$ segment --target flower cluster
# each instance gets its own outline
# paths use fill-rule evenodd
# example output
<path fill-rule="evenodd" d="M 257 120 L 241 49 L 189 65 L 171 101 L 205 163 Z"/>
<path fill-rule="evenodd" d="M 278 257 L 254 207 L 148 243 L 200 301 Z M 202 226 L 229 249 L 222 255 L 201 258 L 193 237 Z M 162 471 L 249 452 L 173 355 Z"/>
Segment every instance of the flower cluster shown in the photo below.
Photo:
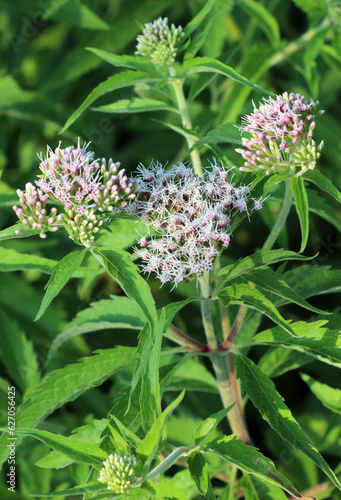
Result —
<path fill-rule="evenodd" d="M 25 191 L 17 191 L 19 197 L 20 207 L 16 206 L 13 207 L 18 217 L 27 228 L 40 230 L 40 236 L 44 239 L 46 230 L 57 231 L 59 221 L 63 222 L 72 239 L 83 244 L 87 244 L 94 239 L 94 235 L 103 223 L 105 219 L 104 211 L 113 211 L 115 207 L 124 207 L 130 199 L 134 198 L 133 181 L 126 176 L 124 170 L 119 170 L 120 163 L 114 163 L 110 158 L 108 165 L 105 159 L 95 161 L 93 152 L 87 150 L 88 144 L 81 147 L 79 141 L 76 149 L 72 146 L 63 149 L 59 146 L 53 151 L 48 147 L 45 158 L 41 158 L 40 169 L 43 173 L 34 184 L 28 183 Z M 48 215 L 46 205 L 49 200 L 56 203 L 58 207 L 53 206 Z"/>
<path fill-rule="evenodd" d="M 199 275 L 212 269 L 214 260 L 222 248 L 228 246 L 230 241 L 230 222 L 233 215 L 260 209 L 262 204 L 261 200 L 253 200 L 252 207 L 247 207 L 250 200 L 248 186 L 237 187 L 227 181 L 227 171 L 214 164 L 211 172 L 206 172 L 201 178 L 190 168 L 181 163 L 169 170 L 157 163 L 148 169 L 143 166 L 139 166 L 139 174 L 136 179 L 137 185 L 136 199 L 128 207 L 129 213 L 136 215 L 157 232 L 159 237 L 152 236 L 148 241 L 146 237 L 141 238 L 139 242 L 140 248 L 136 250 L 142 260 L 143 271 L 147 273 L 155 273 L 162 283 L 171 281 L 176 285 L 192 275 Z"/>
<path fill-rule="evenodd" d="M 243 137 L 242 141 L 245 149 L 236 149 L 242 156 L 245 161 L 240 170 L 251 171 L 262 169 L 268 174 L 289 165 L 304 170 L 314 168 L 322 145 L 317 148 L 312 138 L 315 125 L 314 118 L 322 112 L 316 112 L 319 102 L 309 101 L 299 94 L 285 92 L 283 95 L 279 95 L 275 98 L 263 99 L 263 103 L 257 108 L 254 104 L 254 112 L 250 115 L 246 115 L 243 120 L 242 131 L 251 134 L 250 138 Z"/>
<path fill-rule="evenodd" d="M 146 23 L 143 29 L 142 35 L 138 35 L 137 40 L 137 49 L 135 54 L 149 57 L 154 64 L 163 65 L 171 65 L 175 60 L 177 54 L 177 50 L 184 35 L 181 25 L 176 28 L 173 23 L 170 28 L 168 25 L 168 18 L 163 19 L 160 17 L 152 23 Z"/>
<path fill-rule="evenodd" d="M 98 481 L 107 484 L 107 489 L 111 490 L 118 494 L 122 494 L 137 480 L 137 476 L 136 472 L 139 465 L 134 456 L 122 456 L 115 453 L 114 455 L 110 454 L 108 460 L 103 462 L 104 467 L 100 471 Z"/>

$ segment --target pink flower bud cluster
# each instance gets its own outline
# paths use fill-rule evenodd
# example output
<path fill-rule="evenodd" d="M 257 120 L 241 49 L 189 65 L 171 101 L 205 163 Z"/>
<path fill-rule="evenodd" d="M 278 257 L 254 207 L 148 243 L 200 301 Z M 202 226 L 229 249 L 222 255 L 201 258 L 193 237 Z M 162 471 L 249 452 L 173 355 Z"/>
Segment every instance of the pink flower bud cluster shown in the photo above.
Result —
<path fill-rule="evenodd" d="M 94 153 L 87 150 L 88 144 L 81 147 L 79 141 L 76 149 L 72 146 L 63 149 L 59 146 L 53 151 L 48 147 L 45 158 L 41 158 L 40 169 L 43 173 L 35 183 L 37 187 L 27 183 L 25 192 L 18 191 L 21 208 L 13 207 L 20 220 L 29 228 L 36 228 L 41 230 L 40 237 L 45 237 L 45 230 L 58 230 L 57 222 L 62 221 L 70 234 L 70 238 L 80 243 L 86 244 L 94 239 L 94 234 L 98 232 L 105 219 L 104 211 L 113 211 L 116 207 L 123 208 L 127 202 L 135 197 L 133 186 L 134 182 L 126 176 L 124 170 L 119 170 L 120 163 L 115 163 L 110 159 L 107 165 L 106 159 L 94 160 Z M 51 208 L 51 214 L 47 217 L 45 206 L 48 200 L 58 204 L 61 213 L 56 217 L 57 207 Z"/>
<path fill-rule="evenodd" d="M 230 223 L 232 216 L 261 208 L 261 200 L 250 199 L 248 186 L 237 186 L 227 181 L 227 171 L 220 167 L 214 165 L 211 172 L 206 172 L 201 178 L 190 168 L 181 163 L 167 171 L 161 164 L 157 163 L 148 169 L 143 166 L 139 167 L 136 198 L 127 209 L 130 213 L 139 217 L 157 233 L 157 237 L 152 236 L 148 241 L 146 237 L 141 238 L 139 242 L 140 248 L 135 250 L 143 261 L 142 267 L 144 272 L 154 274 L 160 279 L 161 283 L 172 282 L 176 285 L 194 275 L 198 276 L 204 272 L 212 269 L 214 261 L 223 247 L 228 247 L 230 240 Z M 253 201 L 252 207 L 249 207 L 249 201 Z"/>
<path fill-rule="evenodd" d="M 316 111 L 320 102 L 308 101 L 303 95 L 285 92 L 283 95 L 279 95 L 274 98 L 263 99 L 263 103 L 258 108 L 254 105 L 253 114 L 244 116 L 241 131 L 251 134 L 249 138 L 243 137 L 242 142 L 245 149 L 236 149 L 242 156 L 245 161 L 240 170 L 246 171 L 265 170 L 269 174 L 291 164 L 299 168 L 305 168 L 295 161 L 295 153 L 303 147 L 311 143 L 315 124 L 314 118 L 321 113 Z"/>

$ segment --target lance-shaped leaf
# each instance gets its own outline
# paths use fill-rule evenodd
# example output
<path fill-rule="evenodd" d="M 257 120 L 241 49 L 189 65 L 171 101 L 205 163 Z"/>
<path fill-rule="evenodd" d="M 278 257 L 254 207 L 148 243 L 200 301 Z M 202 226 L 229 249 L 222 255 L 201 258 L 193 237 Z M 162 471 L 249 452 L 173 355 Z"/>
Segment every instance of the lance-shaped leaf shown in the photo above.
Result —
<path fill-rule="evenodd" d="M 224 276 L 224 281 L 236 278 L 251 270 L 256 269 L 280 262 L 290 260 L 308 260 L 315 257 L 306 257 L 288 250 L 278 249 L 280 250 L 261 251 L 239 260 L 235 263 L 224 267 L 219 271 L 218 276 Z"/>
<path fill-rule="evenodd" d="M 112 91 L 134 85 L 138 83 L 144 83 L 158 80 L 158 78 L 147 73 L 135 71 L 126 71 L 110 77 L 105 81 L 99 84 L 87 97 L 84 101 L 68 119 L 60 133 L 65 132 L 78 118 L 92 103 L 100 97 Z"/>
<path fill-rule="evenodd" d="M 85 256 L 87 249 L 83 249 L 85 250 L 72 252 L 66 256 L 59 262 L 55 265 L 52 271 L 52 274 L 45 288 L 46 292 L 43 299 L 35 320 L 36 321 L 42 316 L 49 305 L 58 294 L 68 281 L 74 272 L 81 264 Z"/>
<path fill-rule="evenodd" d="M 289 302 L 292 302 L 301 306 L 318 314 L 330 314 L 311 305 L 293 291 L 291 287 L 286 282 L 282 276 L 269 268 L 262 268 L 260 269 L 254 270 L 247 272 L 244 276 L 245 279 L 252 282 L 263 289 L 280 297 Z"/>
<path fill-rule="evenodd" d="M 188 465 L 192 478 L 195 483 L 200 494 L 204 496 L 207 500 L 216 500 L 216 497 L 213 491 L 209 473 L 209 468 L 207 463 L 203 454 L 199 452 L 193 452 L 188 458 Z"/>
<path fill-rule="evenodd" d="M 209 1 L 205 2 L 204 6 L 199 12 L 184 28 L 184 32 L 186 36 L 190 36 L 192 32 L 193 32 L 200 26 L 212 9 L 217 0 L 207 0 Z"/>
<path fill-rule="evenodd" d="M 223 409 L 218 412 L 213 414 L 205 420 L 201 422 L 196 430 L 195 439 L 195 444 L 200 444 L 206 437 L 220 422 L 227 414 L 233 407 L 235 403 L 234 403 L 228 407 Z"/>
<path fill-rule="evenodd" d="M 318 186 L 318 187 L 326 192 L 339 202 L 341 203 L 341 194 L 339 190 L 335 186 L 330 179 L 324 176 L 320 171 L 314 170 L 310 170 L 304 174 L 304 179 L 309 181 Z"/>
<path fill-rule="evenodd" d="M 291 327 L 281 315 L 271 301 L 264 296 L 260 291 L 245 284 L 235 284 L 225 288 L 219 293 L 218 297 L 221 303 L 226 307 L 232 304 L 244 305 L 250 308 L 255 309 L 267 316 L 273 321 L 279 325 L 292 335 L 296 335 L 295 334 Z"/>
<path fill-rule="evenodd" d="M 186 74 L 191 74 L 195 73 L 208 72 L 217 73 L 228 77 L 242 84 L 252 88 L 266 94 L 269 94 L 269 92 L 236 72 L 234 69 L 215 59 L 208 57 L 199 57 L 186 61 L 184 64 L 184 69 Z"/>
<path fill-rule="evenodd" d="M 277 20 L 269 11 L 265 6 L 260 3 L 254 0 L 241 0 L 241 7 L 252 15 L 253 15 L 262 30 L 266 35 L 272 44 L 278 44 L 280 39 L 280 35 L 279 26 Z"/>
<path fill-rule="evenodd" d="M 324 326 L 328 321 L 321 320 L 311 323 L 298 322 L 291 324 L 291 328 L 295 333 L 295 337 L 290 336 L 280 328 L 275 328 L 264 331 L 255 336 L 252 343 L 255 345 L 259 344 L 285 347 L 302 352 L 328 364 L 341 368 L 341 338 L 339 330 L 330 330 Z"/>
<path fill-rule="evenodd" d="M 290 182 L 291 188 L 294 196 L 297 214 L 298 214 L 301 230 L 302 237 L 302 241 L 301 245 L 300 252 L 303 252 L 306 246 L 308 240 L 309 230 L 309 210 L 308 199 L 304 184 L 303 177 L 291 177 Z"/>
<path fill-rule="evenodd" d="M 28 237 L 32 236 L 37 235 L 41 232 L 39 229 L 28 229 L 20 222 L 19 222 L 14 225 L 1 231 L 0 232 L 0 241 L 11 239 L 15 239 Z M 16 232 L 17 230 L 19 233 L 18 235 Z"/>
<path fill-rule="evenodd" d="M 136 450 L 137 455 L 139 456 L 144 465 L 147 471 L 150 464 L 158 452 L 160 442 L 163 436 L 163 431 L 167 420 L 176 407 L 180 404 L 184 396 L 184 390 L 163 412 L 157 419 L 152 426 L 148 432 L 146 436 L 140 443 Z"/>
<path fill-rule="evenodd" d="M 141 112 L 164 111 L 170 111 L 174 112 L 178 114 L 180 112 L 170 104 L 165 102 L 154 99 L 148 98 L 141 98 L 133 97 L 135 98 L 119 100 L 111 104 L 104 105 L 93 109 L 97 111 L 113 113 L 137 113 Z"/>
<path fill-rule="evenodd" d="M 158 67 L 153 63 L 146 60 L 146 59 L 139 56 L 119 55 L 113 54 L 103 50 L 95 48 L 91 48 L 87 47 L 87 51 L 88 50 L 98 56 L 102 59 L 116 67 L 124 67 L 129 68 L 148 73 L 154 76 L 160 77 L 162 78 L 167 75 L 166 71 L 162 72 L 162 68 Z"/>
<path fill-rule="evenodd" d="M 63 331 L 55 337 L 52 343 L 47 356 L 47 363 L 54 357 L 58 349 L 66 342 L 75 336 L 106 329 L 128 329 L 141 330 L 145 323 L 145 318 L 139 306 L 133 301 L 127 297 L 113 296 L 110 300 L 106 299 L 92 303 L 89 307 L 80 311 L 74 319 L 66 325 Z"/>
<path fill-rule="evenodd" d="M 274 383 L 249 359 L 243 356 L 237 355 L 235 363 L 237 373 L 237 377 L 241 380 L 243 389 L 247 394 L 256 408 L 258 409 L 262 416 L 279 435 L 297 449 L 301 451 L 317 465 L 340 490 L 341 484 L 332 470 L 313 444 L 304 433 L 275 387 Z"/>
<path fill-rule="evenodd" d="M 104 484 L 97 482 L 92 482 L 64 490 L 60 490 L 50 493 L 31 493 L 31 497 L 42 497 L 71 496 L 84 494 L 88 493 L 93 494 L 98 494 L 103 491 L 107 492 L 107 488 Z"/>
<path fill-rule="evenodd" d="M 217 454 L 246 473 L 253 474 L 265 480 L 282 488 L 292 494 L 298 493 L 292 483 L 282 474 L 276 470 L 274 463 L 260 452 L 254 447 L 246 444 L 242 441 L 237 439 L 237 435 L 232 435 L 228 436 L 221 436 L 210 442 L 202 447 L 202 451 L 207 452 L 212 452 Z"/>
<path fill-rule="evenodd" d="M 336 413 L 341 414 L 341 390 L 336 388 L 331 387 L 327 384 L 321 383 L 313 378 L 306 374 L 301 374 L 302 379 L 306 382 L 309 387 L 314 394 L 321 402 L 325 407 Z"/>
<path fill-rule="evenodd" d="M 53 449 L 62 453 L 78 463 L 84 463 L 100 468 L 104 460 L 108 458 L 107 454 L 98 446 L 90 443 L 85 443 L 84 441 L 73 439 L 72 441 L 65 436 L 56 434 L 46 431 L 31 429 L 16 429 L 15 433 L 22 436 L 31 436 L 43 442 L 47 446 L 53 448 Z"/>
<path fill-rule="evenodd" d="M 68 365 L 64 368 L 51 372 L 35 387 L 30 391 L 26 399 L 18 409 L 16 416 L 16 426 L 25 428 L 34 427 L 52 412 L 66 403 L 75 399 L 90 388 L 99 385 L 114 373 L 128 364 L 134 362 L 136 357 L 136 349 L 129 347 L 119 347 L 115 349 L 108 349 L 104 351 L 96 351 L 93 356 L 86 357 L 77 363 Z M 7 436 L 0 436 L 0 464 L 6 459 L 8 453 L 7 440 Z"/>
<path fill-rule="evenodd" d="M 161 481 L 157 483 L 148 479 L 141 485 L 140 489 L 145 491 L 152 496 L 146 498 L 164 498 L 168 499 L 171 498 L 175 500 L 189 500 L 189 497 L 180 489 L 173 484 L 167 481 Z M 139 498 L 144 498 L 140 492 Z"/>
<path fill-rule="evenodd" d="M 131 257 L 129 253 L 122 250 L 101 247 L 100 251 L 96 248 L 92 250 L 93 254 L 107 271 L 109 275 L 113 277 L 120 285 L 128 297 L 135 301 L 141 309 L 154 332 L 157 322 L 157 317 L 154 300 L 149 287 L 145 280 L 139 274 L 137 266 L 131 261 Z"/>

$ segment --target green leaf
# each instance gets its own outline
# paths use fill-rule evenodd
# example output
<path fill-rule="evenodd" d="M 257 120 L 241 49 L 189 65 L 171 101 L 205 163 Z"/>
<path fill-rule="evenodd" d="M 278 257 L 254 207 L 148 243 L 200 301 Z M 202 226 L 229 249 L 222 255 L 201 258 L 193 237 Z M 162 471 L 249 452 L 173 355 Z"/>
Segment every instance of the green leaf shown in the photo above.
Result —
<path fill-rule="evenodd" d="M 251 270 L 261 268 L 276 263 L 288 260 L 308 260 L 315 257 L 306 257 L 288 250 L 278 249 L 280 250 L 259 251 L 254 254 L 239 260 L 235 263 L 228 266 L 224 267 L 219 271 L 218 276 L 224 276 L 224 280 L 231 280 L 236 278 Z"/>
<path fill-rule="evenodd" d="M 180 112 L 175 108 L 165 102 L 153 99 L 147 98 L 133 98 L 127 99 L 119 100 L 111 104 L 101 106 L 93 109 L 93 110 L 97 111 L 113 113 L 137 113 L 141 112 L 164 111 L 172 111 L 178 114 Z"/>
<path fill-rule="evenodd" d="M 155 64 L 146 60 L 146 59 L 139 56 L 117 55 L 99 49 L 87 47 L 87 51 L 88 50 L 114 66 L 117 67 L 124 67 L 133 69 L 147 73 L 157 77 L 163 78 L 168 75 L 164 71 L 163 73 L 161 68 L 156 66 Z"/>
<path fill-rule="evenodd" d="M 269 268 L 261 268 L 259 269 L 250 271 L 245 274 L 244 278 L 263 288 L 265 290 L 285 299 L 288 302 L 292 302 L 301 306 L 318 314 L 330 314 L 311 305 L 294 292 L 290 286 L 286 282 L 281 275 Z"/>
<path fill-rule="evenodd" d="M 73 337 L 87 333 L 108 329 L 136 329 L 141 330 L 145 324 L 145 320 L 140 308 L 134 301 L 126 297 L 113 296 L 110 300 L 107 299 L 92 303 L 89 307 L 80 311 L 74 319 L 66 325 L 63 331 L 55 337 L 52 343 L 47 356 L 47 363 L 54 357 L 57 351 L 62 345 Z"/>
<path fill-rule="evenodd" d="M 195 444 L 197 445 L 201 443 L 207 436 L 220 422 L 227 414 L 233 407 L 235 403 L 234 403 L 228 407 L 221 410 L 213 414 L 205 420 L 200 423 L 196 430 L 195 439 Z"/>
<path fill-rule="evenodd" d="M 152 495 L 151 499 L 156 497 L 157 498 L 171 498 L 177 500 L 189 500 L 188 496 L 184 493 L 177 487 L 169 482 L 164 480 L 157 483 L 151 480 L 147 480 L 139 487 Z"/>
<path fill-rule="evenodd" d="M 187 37 L 188 37 L 200 26 L 212 9 L 217 1 L 218 0 L 207 0 L 209 1 L 205 2 L 204 6 L 200 11 L 184 28 L 184 32 L 186 36 Z"/>
<path fill-rule="evenodd" d="M 292 335 L 296 335 L 295 334 L 291 327 L 281 315 L 271 301 L 266 298 L 262 293 L 246 284 L 235 284 L 225 288 L 219 293 L 218 297 L 221 303 L 226 307 L 231 304 L 245 305 L 262 313 L 269 317 L 273 321 L 279 325 Z"/>
<path fill-rule="evenodd" d="M 303 175 L 304 179 L 311 182 L 330 195 L 336 200 L 341 203 L 341 194 L 339 190 L 335 186 L 330 179 L 324 176 L 320 171 L 314 170 L 310 170 Z"/>
<path fill-rule="evenodd" d="M 327 221 L 331 224 L 337 229 L 341 232 L 341 226 L 340 219 L 335 212 L 334 208 L 329 205 L 323 197 L 322 197 L 316 192 L 314 190 L 306 189 L 306 192 L 308 196 L 309 211 L 317 215 Z"/>
<path fill-rule="evenodd" d="M 81 265 L 87 251 L 87 249 L 80 251 L 75 251 L 67 255 L 59 262 L 55 265 L 52 271 L 52 274 L 45 288 L 46 292 L 44 296 L 39 310 L 34 321 L 37 321 L 44 313 L 48 306 L 66 284 L 76 269 Z"/>
<path fill-rule="evenodd" d="M 190 151 L 200 148 L 203 146 L 220 143 L 230 143 L 240 145 L 242 144 L 241 139 L 240 133 L 234 123 L 224 123 L 226 124 L 221 124 L 216 128 L 208 132 L 206 136 L 200 139 L 191 147 Z"/>
<path fill-rule="evenodd" d="M 15 239 L 24 238 L 32 236 L 37 235 L 41 232 L 39 229 L 28 229 L 20 222 L 19 222 L 14 225 L 1 231 L 0 232 L 0 241 L 11 239 Z M 16 234 L 16 231 L 20 231 L 20 234 Z"/>
<path fill-rule="evenodd" d="M 236 72 L 234 69 L 215 59 L 207 57 L 198 57 L 184 63 L 184 70 L 187 75 L 195 73 L 207 72 L 211 72 L 220 74 L 232 79 L 242 84 L 252 88 L 266 94 L 269 94 L 269 92 Z"/>
<path fill-rule="evenodd" d="M 163 431 L 167 420 L 176 407 L 180 404 L 184 396 L 184 392 L 182 392 L 163 412 L 157 419 L 152 426 L 148 432 L 146 436 L 140 443 L 136 450 L 136 454 L 139 456 L 145 467 L 147 471 L 147 469 L 159 450 L 159 445 L 161 440 L 163 436 Z"/>
<path fill-rule="evenodd" d="M 71 496 L 83 494 L 88 493 L 98 493 L 102 491 L 107 491 L 107 487 L 103 484 L 97 481 L 95 482 L 91 482 L 84 485 L 77 486 L 72 488 L 69 488 L 65 490 L 61 490 L 55 491 L 51 493 L 30 493 L 31 496 L 36 497 L 44 497 L 67 496 Z"/>
<path fill-rule="evenodd" d="M 86 357 L 79 362 L 54 371 L 50 373 L 35 387 L 30 391 L 26 399 L 18 409 L 16 416 L 16 427 L 34 427 L 46 417 L 67 402 L 75 399 L 90 388 L 99 385 L 114 373 L 128 364 L 134 362 L 136 357 L 136 349 L 128 347 L 119 347 L 115 349 L 108 349 L 104 351 L 96 351 L 94 355 Z M 0 464 L 6 459 L 8 453 L 7 440 L 7 436 L 0 436 Z"/>
<path fill-rule="evenodd" d="M 16 429 L 15 433 L 22 436 L 31 436 L 43 442 L 47 446 L 53 448 L 53 449 L 62 453 L 78 463 L 84 463 L 100 468 L 108 457 L 106 453 L 102 451 L 100 447 L 90 443 L 86 443 L 75 439 L 71 440 L 64 436 L 56 434 L 46 431 L 30 429 Z"/>
<path fill-rule="evenodd" d="M 0 349 L 2 353 L 2 357 L 3 363 L 7 369 L 8 374 L 14 381 L 23 393 L 26 389 L 35 385 L 39 382 L 40 376 L 37 358 L 36 354 L 33 348 L 32 342 L 28 341 L 24 333 L 19 327 L 17 323 L 13 321 L 4 310 L 0 308 L 0 322 L 2 330 L 0 337 Z"/>
<path fill-rule="evenodd" d="M 237 356 L 235 364 L 237 372 L 237 377 L 242 381 L 243 390 L 247 393 L 251 400 L 262 416 L 279 435 L 297 449 L 301 451 L 317 465 L 329 478 L 337 487 L 341 489 L 341 484 L 334 473 L 315 447 L 306 436 L 277 391 L 272 381 L 265 375 L 261 371 L 251 360 L 243 356 Z"/>
<path fill-rule="evenodd" d="M 216 500 L 216 497 L 213 491 L 212 485 L 210 479 L 209 472 L 209 468 L 207 463 L 202 453 L 198 452 L 194 452 L 187 458 L 188 465 L 192 478 L 195 483 L 200 494 L 209 500 Z"/>
<path fill-rule="evenodd" d="M 339 293 L 341 290 L 341 270 L 335 269 L 331 269 L 330 266 L 314 265 L 303 265 L 287 272 L 284 276 L 289 286 L 297 292 L 301 297 L 306 298 L 316 295 L 331 293 Z M 328 237 L 327 241 L 321 242 L 324 247 L 318 247 L 317 250 L 321 250 L 321 255 L 317 259 L 323 261 L 331 255 L 338 246 L 338 244 L 334 244 Z M 281 305 L 286 302 L 281 300 L 277 305 Z M 327 255 L 322 250 L 326 251 Z"/>
<path fill-rule="evenodd" d="M 218 391 L 216 381 L 214 377 L 208 369 L 202 363 L 199 359 L 191 357 L 186 359 L 182 358 L 182 360 L 176 364 L 173 370 L 167 374 L 167 378 L 162 380 L 162 387 L 169 391 L 178 391 L 180 390 L 205 392 L 214 394 L 218 394 Z"/>
<path fill-rule="evenodd" d="M 248 12 L 253 15 L 263 32 L 265 33 L 269 40 L 273 45 L 277 45 L 280 40 L 280 34 L 279 27 L 278 23 L 276 19 L 269 11 L 265 6 L 259 3 L 254 0 L 241 0 L 241 7 Z"/>
<path fill-rule="evenodd" d="M 118 89 L 134 85 L 137 83 L 141 83 L 153 81 L 157 81 L 157 78 L 147 73 L 134 71 L 126 71 L 110 77 L 105 81 L 99 84 L 87 97 L 84 101 L 68 119 L 60 133 L 61 134 L 65 132 L 78 118 L 92 103 L 100 97 L 108 93 Z"/>
<path fill-rule="evenodd" d="M 299 219 L 301 228 L 302 240 L 300 251 L 300 253 L 304 251 L 308 240 L 309 232 L 309 210 L 308 199 L 304 184 L 303 178 L 301 177 L 291 177 L 290 182 L 291 188 L 294 196 L 296 207 L 297 212 Z"/>
<path fill-rule="evenodd" d="M 272 347 L 262 356 L 258 364 L 261 371 L 271 378 L 274 378 L 287 372 L 301 367 L 313 361 L 313 358 L 309 355 L 302 352 L 281 347 Z"/>
<path fill-rule="evenodd" d="M 282 346 L 308 354 L 325 363 L 341 368 L 341 339 L 339 330 L 330 330 L 323 326 L 328 322 L 324 320 L 320 320 L 312 323 L 297 322 L 290 325 L 296 336 L 294 337 L 290 336 L 282 329 L 277 327 L 272 329 L 266 330 L 260 333 L 254 337 L 253 341 L 255 345 L 263 345 Z"/>
<path fill-rule="evenodd" d="M 291 482 L 275 468 L 274 463 L 252 446 L 246 444 L 240 440 L 238 440 L 236 435 L 221 436 L 203 446 L 202 451 L 215 453 L 248 474 L 252 474 L 280 487 L 292 494 L 298 493 Z"/>
<path fill-rule="evenodd" d="M 138 268 L 131 260 L 130 254 L 122 250 L 101 247 L 101 250 L 93 249 L 92 253 L 107 271 L 110 276 L 115 279 L 122 288 L 128 297 L 130 297 L 140 308 L 144 314 L 152 329 L 153 332 L 157 323 L 157 317 L 154 300 L 149 287 L 145 280 L 139 275 Z"/>
<path fill-rule="evenodd" d="M 320 401 L 325 407 L 336 413 L 341 414 L 341 390 L 319 382 L 314 379 L 307 374 L 302 373 L 301 376 L 305 383 L 306 382 L 309 387 L 314 394 Z"/>

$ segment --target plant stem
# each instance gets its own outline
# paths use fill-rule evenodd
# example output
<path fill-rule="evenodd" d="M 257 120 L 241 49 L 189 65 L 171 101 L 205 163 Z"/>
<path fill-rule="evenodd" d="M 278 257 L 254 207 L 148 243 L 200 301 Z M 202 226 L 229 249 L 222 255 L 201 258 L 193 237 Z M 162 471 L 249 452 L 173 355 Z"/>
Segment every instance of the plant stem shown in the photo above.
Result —
<path fill-rule="evenodd" d="M 290 179 L 286 179 L 285 184 L 285 194 L 282 206 L 278 217 L 269 235 L 262 248 L 262 250 L 271 250 L 278 237 L 281 230 L 288 216 L 292 203 L 293 196 L 290 184 Z M 239 331 L 247 311 L 247 306 L 242 305 L 239 310 L 236 317 L 232 327 L 230 333 L 224 342 L 220 347 L 223 351 L 229 349 L 236 337 Z M 254 287 L 255 285 L 249 282 L 249 286 Z"/>
<path fill-rule="evenodd" d="M 273 246 L 276 241 L 281 230 L 288 216 L 291 207 L 293 196 L 290 184 L 290 179 L 286 179 L 285 184 L 285 194 L 281 210 L 278 217 L 276 222 L 273 227 L 267 239 L 262 248 L 262 250 L 270 250 Z"/>
<path fill-rule="evenodd" d="M 228 358 L 227 353 L 222 354 L 218 353 L 211 353 L 210 358 L 211 359 L 216 376 L 217 383 L 219 391 L 224 408 L 231 406 L 235 401 L 236 403 L 227 415 L 233 433 L 239 434 L 239 439 L 243 440 L 247 444 L 251 442 L 241 410 L 241 406 L 238 395 L 234 393 L 233 384 L 231 377 L 231 373 L 234 373 L 233 364 L 230 364 Z"/>
<path fill-rule="evenodd" d="M 235 496 L 234 495 L 234 491 L 235 481 L 237 473 L 237 467 L 233 465 L 231 467 L 231 473 L 229 483 L 229 489 L 228 496 L 227 500 L 234 500 Z"/>
<path fill-rule="evenodd" d="M 181 116 L 183 128 L 191 130 L 192 128 L 192 124 L 188 110 L 185 97 L 183 91 L 183 79 L 177 77 L 175 68 L 171 66 L 169 69 L 170 74 L 172 78 L 171 84 L 175 92 L 176 97 L 179 111 Z M 192 163 L 196 173 L 201 176 L 203 172 L 202 170 L 200 158 L 198 151 L 195 149 L 190 153 L 191 157 Z M 195 143 L 195 140 L 188 134 L 186 134 L 186 139 L 189 149 L 191 149 Z"/>
<path fill-rule="evenodd" d="M 205 272 L 199 279 L 201 287 L 201 294 L 203 299 L 201 303 L 201 310 L 203 323 L 206 336 L 210 350 L 215 351 L 218 346 L 215 334 L 214 329 L 212 318 L 211 303 L 210 296 L 209 273 Z"/>
<path fill-rule="evenodd" d="M 170 453 L 165 460 L 158 465 L 151 471 L 147 474 L 146 479 L 154 479 L 156 476 L 160 475 L 170 468 L 177 460 L 183 456 L 189 455 L 197 446 L 189 446 L 187 447 L 184 446 L 177 448 Z"/>
<path fill-rule="evenodd" d="M 202 315 L 205 332 L 209 346 L 212 350 L 209 354 L 215 374 L 218 388 L 224 408 L 226 408 L 237 402 L 227 415 L 233 433 L 239 434 L 239 438 L 249 444 L 250 440 L 248 433 L 243 417 L 238 392 L 234 387 L 233 380 L 234 370 L 233 363 L 229 363 L 227 352 L 223 353 L 219 352 L 212 319 L 210 292 L 209 273 L 204 273 L 200 279 L 202 302 Z"/>
<path fill-rule="evenodd" d="M 169 339 L 174 341 L 180 344 L 191 351 L 202 352 L 209 352 L 209 347 L 196 341 L 188 336 L 172 324 L 168 327 L 168 331 L 171 335 L 168 336 Z"/>

